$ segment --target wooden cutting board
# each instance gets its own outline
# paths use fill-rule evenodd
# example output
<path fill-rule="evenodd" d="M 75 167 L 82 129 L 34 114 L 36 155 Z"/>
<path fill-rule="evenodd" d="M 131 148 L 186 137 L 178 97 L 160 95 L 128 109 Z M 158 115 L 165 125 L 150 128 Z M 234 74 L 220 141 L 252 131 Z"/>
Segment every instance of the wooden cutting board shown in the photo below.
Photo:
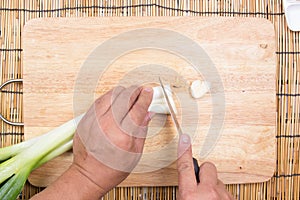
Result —
<path fill-rule="evenodd" d="M 275 126 L 276 118 L 275 85 L 276 73 L 274 29 L 271 23 L 265 19 L 245 18 L 196 17 L 116 17 L 112 18 L 61 18 L 37 19 L 27 22 L 23 33 L 24 105 L 25 139 L 42 134 L 86 111 L 96 98 L 117 85 L 147 84 L 158 85 L 158 75 L 172 87 L 177 104 L 178 116 L 184 131 L 191 135 L 194 155 L 200 162 L 209 161 L 214 162 L 218 169 L 220 179 L 226 183 L 245 183 L 266 181 L 273 175 L 275 164 Z M 156 115 L 151 123 L 142 158 L 135 170 L 120 186 L 156 186 L 177 185 L 176 156 L 178 136 L 170 118 L 163 115 Z M 37 186 L 45 186 L 54 181 L 72 163 L 72 152 L 68 152 L 34 171 L 28 180 Z M 211 83 L 211 90 L 200 99 L 193 99 L 189 93 L 189 82 L 198 79 L 205 80 Z"/>

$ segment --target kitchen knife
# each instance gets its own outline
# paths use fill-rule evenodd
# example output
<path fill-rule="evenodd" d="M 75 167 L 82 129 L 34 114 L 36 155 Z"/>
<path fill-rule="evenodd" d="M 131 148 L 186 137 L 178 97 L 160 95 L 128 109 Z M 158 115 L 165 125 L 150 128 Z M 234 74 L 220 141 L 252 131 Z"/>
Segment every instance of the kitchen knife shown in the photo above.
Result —
<path fill-rule="evenodd" d="M 167 104 L 168 105 L 171 116 L 176 128 L 179 135 L 180 137 L 183 133 L 182 129 L 180 125 L 177 119 L 173 108 L 171 104 L 167 94 L 165 90 L 164 86 L 159 76 L 159 81 L 163 91 L 164 96 L 166 100 Z M 200 182 L 199 177 L 199 167 L 198 162 L 193 156 L 193 163 L 195 174 L 196 180 L 198 184 Z"/>

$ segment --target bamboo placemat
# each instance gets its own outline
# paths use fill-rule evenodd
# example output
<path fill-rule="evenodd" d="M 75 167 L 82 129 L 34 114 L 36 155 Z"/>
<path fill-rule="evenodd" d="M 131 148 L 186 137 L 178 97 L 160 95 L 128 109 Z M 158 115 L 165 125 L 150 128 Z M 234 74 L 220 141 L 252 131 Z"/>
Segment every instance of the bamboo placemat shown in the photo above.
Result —
<path fill-rule="evenodd" d="M 300 167 L 299 163 L 300 129 L 300 91 L 299 87 L 300 75 L 300 43 L 299 32 L 292 32 L 287 28 L 282 3 L 278 0 L 169 0 L 95 0 L 0 0 L 0 45 L 0 55 L 1 59 L 0 66 L 0 85 L 9 80 L 22 78 L 22 58 L 21 33 L 25 22 L 33 18 L 50 17 L 115 16 L 228 16 L 259 17 L 268 19 L 273 23 L 276 34 L 277 50 L 277 109 L 278 113 L 277 124 L 277 161 L 276 172 L 271 180 L 264 183 L 232 185 L 226 186 L 236 199 L 300 199 Z M 130 188 L 116 188 L 109 192 L 103 199 L 176 199 L 177 187 L 134 187 Z M 0 93 L 1 97 L 0 112 L 4 118 L 12 122 L 22 122 L 22 85 L 19 81 L 5 86 Z M 20 142 L 24 139 L 24 128 L 18 124 L 13 125 L 0 120 L 0 147 L 6 146 Z M 27 199 L 44 188 L 35 188 L 27 182 L 19 199 Z"/>

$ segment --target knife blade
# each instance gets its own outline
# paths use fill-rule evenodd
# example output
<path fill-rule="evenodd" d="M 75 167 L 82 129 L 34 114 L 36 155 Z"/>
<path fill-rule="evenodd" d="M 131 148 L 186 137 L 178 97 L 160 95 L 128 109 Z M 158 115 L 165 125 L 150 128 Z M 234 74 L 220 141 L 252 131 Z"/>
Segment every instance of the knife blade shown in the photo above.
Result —
<path fill-rule="evenodd" d="M 160 84 L 162 88 L 163 93 L 167 103 L 170 113 L 176 128 L 178 133 L 179 133 L 179 136 L 183 134 L 183 132 L 181 126 L 179 124 L 177 119 L 173 108 L 171 104 L 165 89 L 164 85 L 163 85 L 161 80 L 159 76 L 159 78 Z"/>
<path fill-rule="evenodd" d="M 176 128 L 179 135 L 180 137 L 183 133 L 182 129 L 177 119 L 173 108 L 170 102 L 169 98 L 167 94 L 164 86 L 159 76 L 160 87 L 161 85 L 163 93 L 163 94 L 166 100 L 171 116 Z M 197 159 L 196 160 L 193 156 L 193 163 L 195 174 L 196 180 L 198 184 L 200 182 L 199 175 L 199 170 L 200 170 Z"/>

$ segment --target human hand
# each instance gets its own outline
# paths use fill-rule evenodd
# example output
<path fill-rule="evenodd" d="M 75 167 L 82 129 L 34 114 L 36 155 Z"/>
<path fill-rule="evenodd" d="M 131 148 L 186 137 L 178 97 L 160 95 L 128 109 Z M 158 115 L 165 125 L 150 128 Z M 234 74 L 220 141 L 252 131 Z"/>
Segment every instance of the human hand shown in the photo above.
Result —
<path fill-rule="evenodd" d="M 151 116 L 147 111 L 152 99 L 152 88 L 132 87 L 126 89 L 122 87 L 117 87 L 96 100 L 94 104 L 85 115 L 79 124 L 74 139 L 73 151 L 74 153 L 74 161 L 72 166 L 98 187 L 101 189 L 101 196 L 124 180 L 134 168 L 137 164 L 142 154 L 145 139 L 147 131 L 147 126 Z"/>
<path fill-rule="evenodd" d="M 200 183 L 196 182 L 195 174 L 193 165 L 191 144 L 189 136 L 185 134 L 181 134 L 178 146 L 178 154 L 179 158 L 177 162 L 178 173 L 179 191 L 179 200 L 231 200 L 234 198 L 231 195 L 226 189 L 223 183 L 219 180 L 217 176 L 217 170 L 214 164 L 208 162 L 201 164 L 199 174 L 200 179 Z"/>

